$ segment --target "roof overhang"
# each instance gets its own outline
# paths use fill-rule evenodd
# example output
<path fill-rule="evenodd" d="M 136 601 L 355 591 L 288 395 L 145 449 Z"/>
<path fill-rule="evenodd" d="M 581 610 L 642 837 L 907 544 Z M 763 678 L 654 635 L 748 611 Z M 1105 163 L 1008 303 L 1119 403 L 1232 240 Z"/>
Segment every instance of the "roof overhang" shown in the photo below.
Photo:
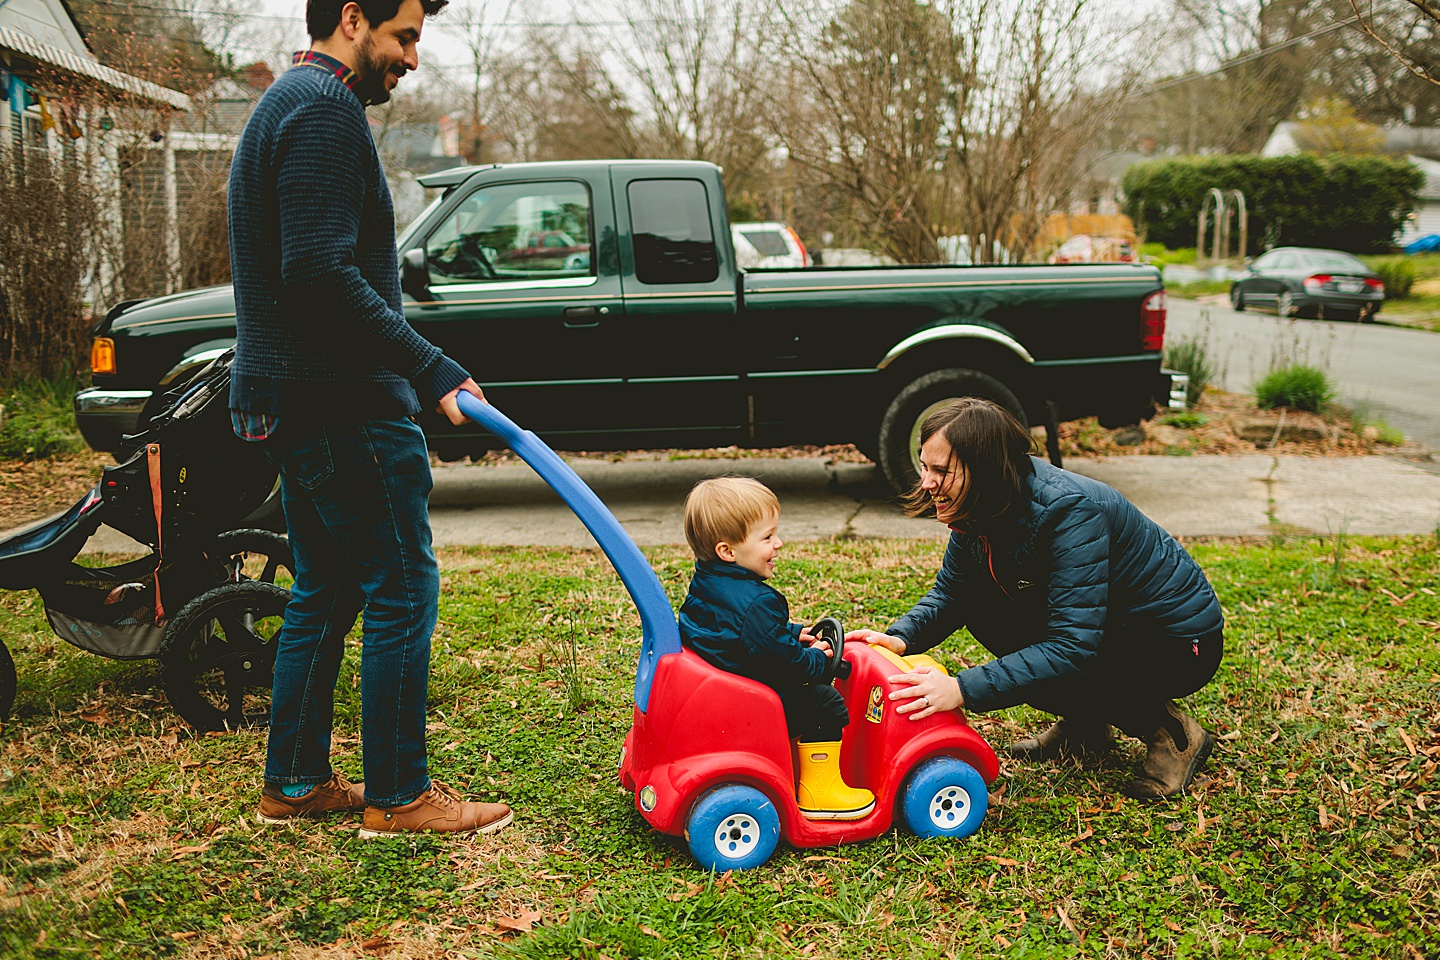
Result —
<path fill-rule="evenodd" d="M 189 110 L 192 102 L 186 94 L 122 72 L 93 60 L 39 41 L 27 34 L 17 30 L 0 26 L 0 49 L 11 51 L 47 67 L 92 80 L 150 102 L 180 110 Z"/>

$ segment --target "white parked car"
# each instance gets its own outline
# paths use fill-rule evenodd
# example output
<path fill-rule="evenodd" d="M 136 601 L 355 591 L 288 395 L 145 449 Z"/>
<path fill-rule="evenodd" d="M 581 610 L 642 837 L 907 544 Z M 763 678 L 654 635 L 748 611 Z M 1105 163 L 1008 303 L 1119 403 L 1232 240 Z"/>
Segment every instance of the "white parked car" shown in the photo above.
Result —
<path fill-rule="evenodd" d="M 792 228 L 781 222 L 732 223 L 732 236 L 738 264 L 742 268 L 797 267 L 811 266 L 813 261 L 798 235 Z"/>

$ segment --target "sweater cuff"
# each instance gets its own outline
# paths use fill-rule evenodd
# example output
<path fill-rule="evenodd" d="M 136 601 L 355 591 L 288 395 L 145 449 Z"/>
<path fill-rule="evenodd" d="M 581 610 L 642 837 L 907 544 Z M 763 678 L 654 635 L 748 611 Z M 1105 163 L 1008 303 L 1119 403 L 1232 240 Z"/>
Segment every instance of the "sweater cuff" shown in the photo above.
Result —
<path fill-rule="evenodd" d="M 457 388 L 472 376 L 464 368 L 444 354 L 440 354 L 433 364 L 418 373 L 411 383 L 422 396 L 428 395 L 433 403 Z"/>

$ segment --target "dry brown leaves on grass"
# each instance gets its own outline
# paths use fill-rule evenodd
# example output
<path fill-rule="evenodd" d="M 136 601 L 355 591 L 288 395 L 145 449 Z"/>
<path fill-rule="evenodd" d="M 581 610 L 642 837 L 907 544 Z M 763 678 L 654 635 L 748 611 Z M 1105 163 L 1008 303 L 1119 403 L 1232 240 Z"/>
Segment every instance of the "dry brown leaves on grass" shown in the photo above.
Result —
<path fill-rule="evenodd" d="M 68 457 L 50 460 L 21 461 L 0 459 L 0 531 L 38 520 L 69 507 L 98 482 L 103 467 L 115 462 L 108 454 L 88 452 Z"/>
<path fill-rule="evenodd" d="M 1324 415 L 1294 410 L 1258 410 L 1252 397 L 1209 389 L 1191 411 L 1205 422 L 1185 427 L 1165 424 L 1163 414 L 1134 428 L 1104 429 L 1092 418 L 1060 424 L 1061 450 L 1065 457 L 1133 455 L 1242 455 L 1260 452 L 1313 456 L 1361 456 L 1387 452 L 1415 452 L 1411 448 L 1385 446 L 1374 430 L 1357 430 L 1348 418 L 1337 414 Z M 1259 440 L 1246 439 L 1241 432 L 1247 430 Z"/>

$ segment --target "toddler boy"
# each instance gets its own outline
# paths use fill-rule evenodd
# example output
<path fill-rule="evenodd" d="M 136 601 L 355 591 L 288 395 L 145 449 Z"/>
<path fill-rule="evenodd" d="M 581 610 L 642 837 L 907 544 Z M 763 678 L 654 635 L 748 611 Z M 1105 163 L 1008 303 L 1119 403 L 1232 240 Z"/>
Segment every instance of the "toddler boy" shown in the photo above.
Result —
<path fill-rule="evenodd" d="M 872 792 L 845 785 L 839 769 L 840 733 L 850 718 L 842 696 L 830 684 L 819 682 L 827 668 L 828 645 L 809 646 L 810 636 L 801 625 L 789 622 L 787 600 L 764 581 L 772 576 L 782 542 L 778 536 L 779 503 L 773 492 L 753 478 L 723 477 L 702 481 L 690 492 L 685 504 L 685 534 L 696 559 L 695 571 L 679 617 L 682 640 L 713 666 L 760 681 L 776 691 L 783 706 L 790 738 L 797 740 L 800 771 L 796 797 L 802 814 L 811 819 L 851 820 L 866 816 L 875 806 Z"/>

